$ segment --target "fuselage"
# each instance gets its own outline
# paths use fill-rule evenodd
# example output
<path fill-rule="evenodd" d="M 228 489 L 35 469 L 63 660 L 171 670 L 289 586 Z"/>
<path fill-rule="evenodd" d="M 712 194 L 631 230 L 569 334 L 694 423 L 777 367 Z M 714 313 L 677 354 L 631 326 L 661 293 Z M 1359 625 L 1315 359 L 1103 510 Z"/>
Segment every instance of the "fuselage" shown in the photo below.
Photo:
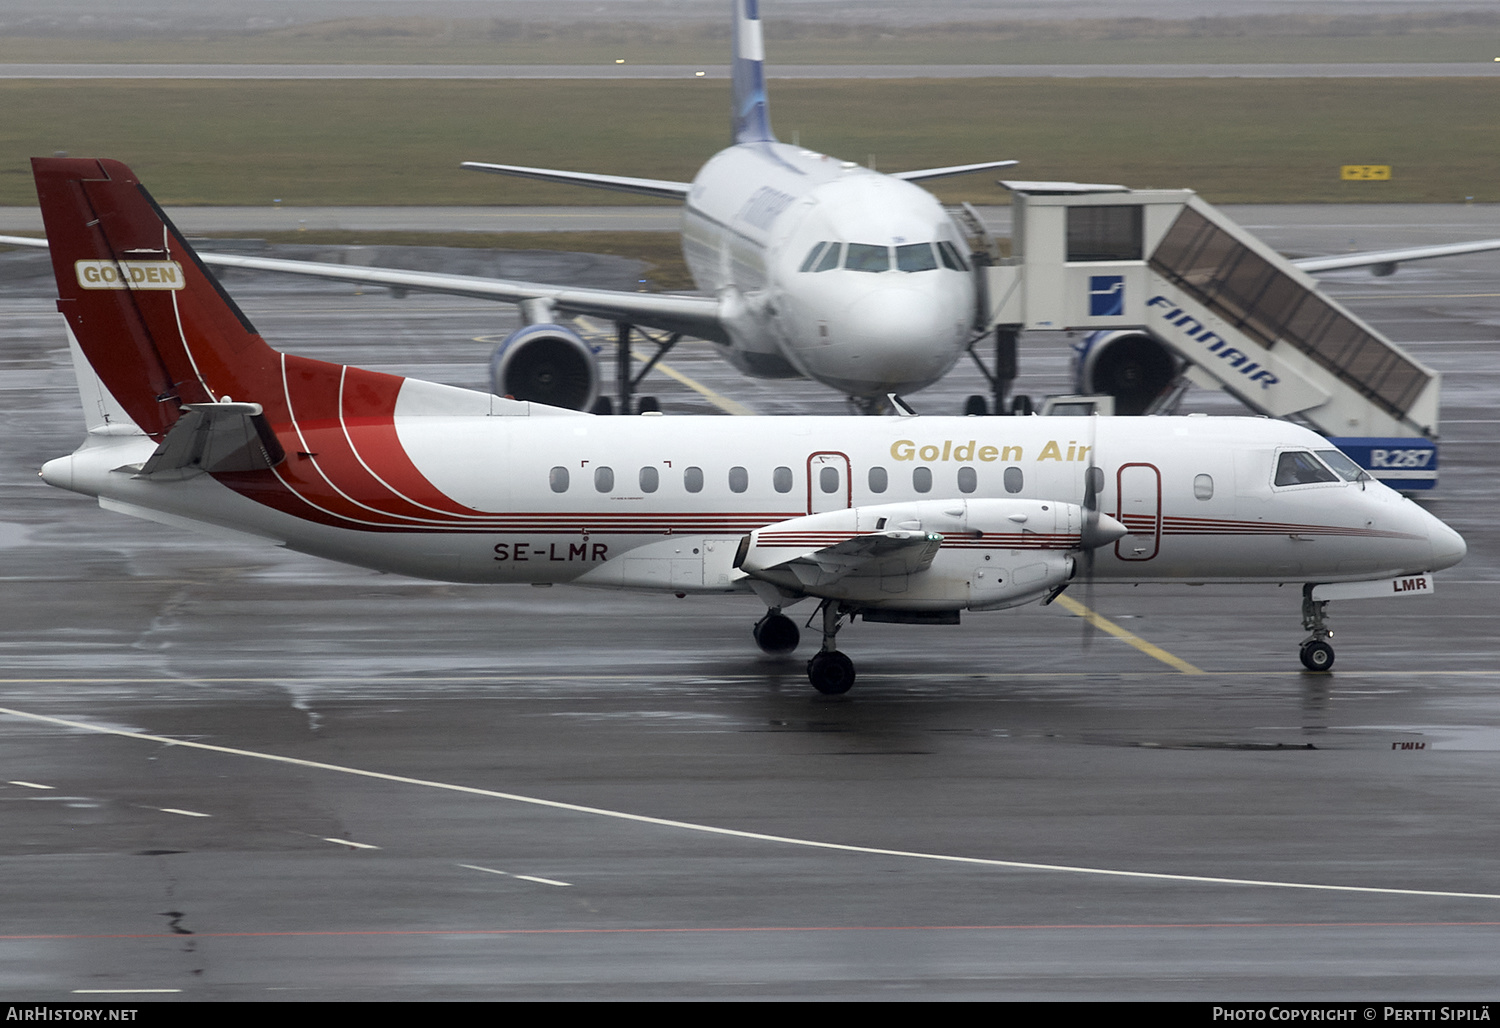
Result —
<path fill-rule="evenodd" d="M 334 560 L 426 578 L 469 582 L 602 583 L 588 574 L 643 547 L 679 543 L 688 562 L 707 544 L 730 548 L 748 533 L 820 511 L 944 501 L 949 508 L 982 499 L 1080 505 L 1088 467 L 1098 466 L 1098 509 L 1124 522 L 1131 534 L 1097 550 L 1094 572 L 1099 578 L 1140 582 L 1342 581 L 1435 570 L 1456 563 L 1464 553 L 1463 539 L 1415 503 L 1369 479 L 1276 484 L 1294 455 L 1331 450 L 1326 441 L 1305 429 L 1264 419 L 884 418 L 595 418 L 406 379 L 390 418 L 341 405 L 337 416 L 306 417 L 277 428 L 292 456 L 278 468 L 247 474 L 199 474 L 167 481 L 136 477 L 119 469 L 147 458 L 157 446 L 148 437 L 92 436 L 89 445 L 44 467 L 46 481 L 116 503 L 244 532 Z M 1017 532 L 945 538 L 936 562 L 1011 561 L 1020 550 L 1076 547 L 1076 542 L 1031 538 Z M 662 581 L 661 588 L 698 592 L 699 582 Z M 746 588 L 746 582 L 715 581 L 704 588 Z"/>
<path fill-rule="evenodd" d="M 796 146 L 775 142 L 739 143 L 715 155 L 695 177 L 684 208 L 682 237 L 685 259 L 699 289 L 726 298 L 728 345 L 720 346 L 723 355 L 743 371 L 764 377 L 805 376 L 857 397 L 915 391 L 936 382 L 960 357 L 972 334 L 976 305 L 974 281 L 966 262 L 967 245 L 937 199 L 916 185 Z"/>

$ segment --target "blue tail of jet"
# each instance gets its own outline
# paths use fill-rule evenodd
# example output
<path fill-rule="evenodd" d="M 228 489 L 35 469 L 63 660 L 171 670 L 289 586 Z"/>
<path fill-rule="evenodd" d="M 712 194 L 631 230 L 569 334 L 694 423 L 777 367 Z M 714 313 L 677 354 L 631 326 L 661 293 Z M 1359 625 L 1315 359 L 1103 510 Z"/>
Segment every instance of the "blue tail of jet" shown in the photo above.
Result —
<path fill-rule="evenodd" d="M 759 0 L 731 0 L 733 8 L 732 101 L 732 137 L 735 144 L 776 141 L 770 125 L 764 75 L 764 44 L 758 10 Z"/>

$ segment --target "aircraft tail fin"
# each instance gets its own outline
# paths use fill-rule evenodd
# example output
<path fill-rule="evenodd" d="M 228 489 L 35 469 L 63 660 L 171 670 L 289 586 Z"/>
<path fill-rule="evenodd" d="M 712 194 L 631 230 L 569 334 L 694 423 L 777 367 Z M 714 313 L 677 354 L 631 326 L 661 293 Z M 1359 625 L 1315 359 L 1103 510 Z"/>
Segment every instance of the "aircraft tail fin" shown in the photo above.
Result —
<path fill-rule="evenodd" d="M 759 0 L 732 0 L 733 10 L 731 75 L 732 83 L 732 135 L 734 144 L 775 141 L 770 124 L 764 74 L 764 44 L 758 10 Z"/>
<path fill-rule="evenodd" d="M 116 161 L 68 158 L 36 158 L 32 164 L 58 288 L 58 307 L 91 370 L 125 415 L 158 442 L 185 412 L 185 405 L 281 394 L 280 355 L 267 345 L 126 165 Z"/>

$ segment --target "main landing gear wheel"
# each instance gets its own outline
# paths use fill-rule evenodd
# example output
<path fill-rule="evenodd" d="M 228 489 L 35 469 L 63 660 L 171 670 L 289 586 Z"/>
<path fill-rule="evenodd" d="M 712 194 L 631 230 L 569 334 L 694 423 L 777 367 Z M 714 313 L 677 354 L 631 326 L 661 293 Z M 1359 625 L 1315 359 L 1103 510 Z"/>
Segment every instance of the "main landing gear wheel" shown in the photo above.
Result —
<path fill-rule="evenodd" d="M 856 611 L 842 607 L 836 600 L 824 599 L 817 613 L 822 615 L 822 649 L 807 663 L 808 678 L 816 690 L 825 695 L 838 695 L 848 692 L 854 683 L 855 675 L 853 663 L 848 657 L 836 649 L 835 637 L 842 626 L 845 616 L 852 620 Z"/>
<path fill-rule="evenodd" d="M 1330 670 L 1333 665 L 1335 657 L 1334 650 L 1327 642 L 1320 640 L 1312 640 L 1303 644 L 1300 653 L 1301 662 L 1309 670 L 1317 672 Z"/>
<path fill-rule="evenodd" d="M 838 695 L 848 692 L 854 683 L 855 673 L 852 661 L 843 652 L 826 650 L 818 653 L 809 661 L 807 669 L 809 680 L 816 690 L 825 695 Z"/>
<path fill-rule="evenodd" d="M 772 610 L 753 627 L 753 636 L 758 646 L 763 652 L 773 655 L 784 655 L 793 652 L 800 642 L 800 632 L 795 622 L 778 611 Z"/>

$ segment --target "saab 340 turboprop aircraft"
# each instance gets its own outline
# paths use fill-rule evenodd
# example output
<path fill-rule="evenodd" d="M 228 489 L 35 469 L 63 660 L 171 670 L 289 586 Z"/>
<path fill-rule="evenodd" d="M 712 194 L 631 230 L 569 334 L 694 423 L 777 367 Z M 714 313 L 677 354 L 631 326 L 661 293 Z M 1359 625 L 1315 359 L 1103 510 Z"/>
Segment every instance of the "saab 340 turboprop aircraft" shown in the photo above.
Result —
<path fill-rule="evenodd" d="M 284 354 L 268 346 L 125 165 L 105 160 L 43 158 L 33 167 L 88 428 L 81 448 L 42 467 L 47 483 L 96 497 L 104 508 L 170 524 L 233 530 L 314 555 L 385 571 L 458 582 L 561 583 L 679 593 L 754 593 L 769 609 L 753 632 L 762 650 L 785 653 L 797 647 L 799 631 L 782 609 L 816 599 L 823 646 L 808 664 L 809 678 L 825 694 L 847 691 L 855 671 L 834 640 L 846 620 L 953 625 L 964 611 L 994 610 L 1057 597 L 1080 568 L 1101 580 L 1135 582 L 1302 582 L 1306 665 L 1332 666 L 1324 613 L 1329 597 L 1430 592 L 1430 572 L 1456 564 L 1466 552 L 1462 537 L 1411 501 L 1370 478 L 1322 437 L 1286 422 L 1244 418 L 665 417 L 608 418 Z"/>

